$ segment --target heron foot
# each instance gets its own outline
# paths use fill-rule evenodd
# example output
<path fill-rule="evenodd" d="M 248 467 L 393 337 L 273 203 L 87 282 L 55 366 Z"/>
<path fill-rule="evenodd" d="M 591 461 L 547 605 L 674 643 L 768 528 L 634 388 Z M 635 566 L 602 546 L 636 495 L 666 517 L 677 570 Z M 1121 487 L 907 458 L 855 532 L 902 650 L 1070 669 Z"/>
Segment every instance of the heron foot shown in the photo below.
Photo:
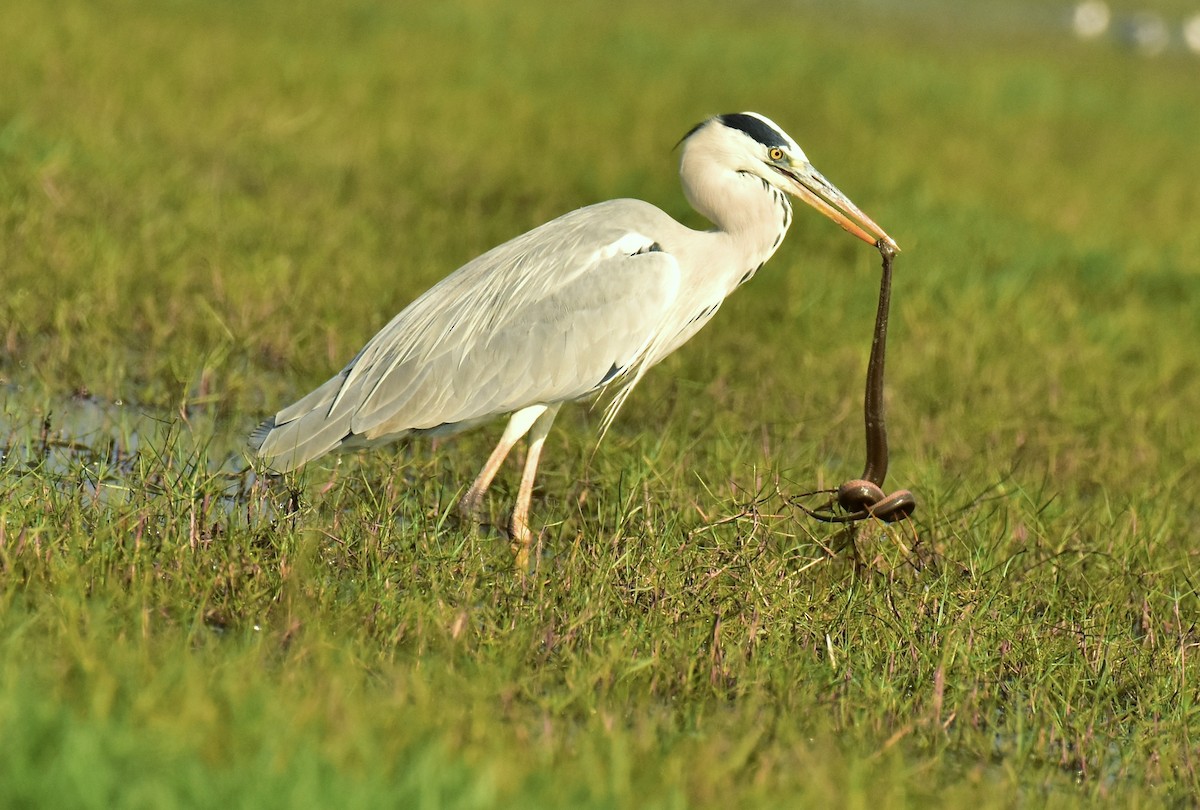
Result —
<path fill-rule="evenodd" d="M 482 492 L 477 492 L 472 488 L 463 495 L 458 504 L 457 510 L 461 519 L 478 524 L 482 501 Z"/>
<path fill-rule="evenodd" d="M 521 574 L 529 573 L 532 567 L 532 557 L 531 548 L 529 545 L 515 543 L 511 544 L 514 552 L 514 564 L 517 571 Z"/>
<path fill-rule="evenodd" d="M 514 554 L 516 567 L 520 571 L 525 572 L 530 570 L 534 562 L 534 544 L 535 538 L 525 519 L 519 519 L 515 514 L 510 528 L 511 548 Z"/>

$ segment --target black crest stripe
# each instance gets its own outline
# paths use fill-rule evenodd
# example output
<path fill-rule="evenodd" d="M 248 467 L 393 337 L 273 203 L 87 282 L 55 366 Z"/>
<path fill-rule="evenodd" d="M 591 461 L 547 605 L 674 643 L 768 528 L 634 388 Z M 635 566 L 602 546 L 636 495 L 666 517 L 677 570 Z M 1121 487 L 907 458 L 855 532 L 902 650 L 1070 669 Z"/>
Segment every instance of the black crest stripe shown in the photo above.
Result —
<path fill-rule="evenodd" d="M 699 123 L 694 126 L 676 143 L 675 148 L 676 148 L 697 132 L 707 124 L 708 124 L 711 119 L 707 119 Z"/>
<path fill-rule="evenodd" d="M 741 131 L 765 146 L 770 147 L 788 147 L 788 141 L 784 135 L 757 117 L 741 113 L 718 115 L 718 120 L 727 127 Z"/>

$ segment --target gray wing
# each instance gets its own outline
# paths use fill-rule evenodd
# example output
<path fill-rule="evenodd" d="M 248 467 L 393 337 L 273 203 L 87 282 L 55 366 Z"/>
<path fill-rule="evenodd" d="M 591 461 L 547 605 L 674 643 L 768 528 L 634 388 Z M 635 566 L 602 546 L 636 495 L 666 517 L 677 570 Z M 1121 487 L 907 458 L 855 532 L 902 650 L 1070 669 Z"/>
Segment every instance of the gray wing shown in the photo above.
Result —
<path fill-rule="evenodd" d="M 587 396 L 620 376 L 636 382 L 680 292 L 680 264 L 649 235 L 671 220 L 651 205 L 623 199 L 572 212 L 484 254 L 438 283 L 393 319 L 337 376 L 263 425 L 251 439 L 261 455 L 276 458 L 275 468 L 291 469 L 342 444 L 387 441 L 413 431 L 454 430 L 539 402 L 560 402 Z"/>

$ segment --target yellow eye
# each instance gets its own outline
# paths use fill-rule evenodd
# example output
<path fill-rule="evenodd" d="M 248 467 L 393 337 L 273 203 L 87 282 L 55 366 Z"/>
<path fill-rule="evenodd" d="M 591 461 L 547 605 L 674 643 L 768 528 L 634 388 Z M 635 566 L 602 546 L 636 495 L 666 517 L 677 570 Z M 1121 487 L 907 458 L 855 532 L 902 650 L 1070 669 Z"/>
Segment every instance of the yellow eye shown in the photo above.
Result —
<path fill-rule="evenodd" d="M 783 150 L 777 147 L 774 147 L 769 150 L 769 156 L 772 161 L 779 161 L 783 159 L 784 155 Z"/>

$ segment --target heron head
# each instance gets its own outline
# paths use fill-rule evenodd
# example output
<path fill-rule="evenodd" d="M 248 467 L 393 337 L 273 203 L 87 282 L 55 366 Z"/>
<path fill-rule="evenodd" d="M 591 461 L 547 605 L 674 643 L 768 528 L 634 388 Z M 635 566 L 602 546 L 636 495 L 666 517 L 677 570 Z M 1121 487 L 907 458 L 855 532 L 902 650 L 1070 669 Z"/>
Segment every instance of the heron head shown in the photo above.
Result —
<path fill-rule="evenodd" d="M 701 123 L 684 137 L 685 142 L 698 135 L 708 140 L 720 159 L 736 171 L 758 177 L 769 185 L 795 197 L 816 209 L 852 234 L 872 245 L 881 240 L 898 252 L 899 248 L 891 238 L 847 197 L 814 168 L 799 145 L 769 118 L 752 112 L 718 115 Z"/>

